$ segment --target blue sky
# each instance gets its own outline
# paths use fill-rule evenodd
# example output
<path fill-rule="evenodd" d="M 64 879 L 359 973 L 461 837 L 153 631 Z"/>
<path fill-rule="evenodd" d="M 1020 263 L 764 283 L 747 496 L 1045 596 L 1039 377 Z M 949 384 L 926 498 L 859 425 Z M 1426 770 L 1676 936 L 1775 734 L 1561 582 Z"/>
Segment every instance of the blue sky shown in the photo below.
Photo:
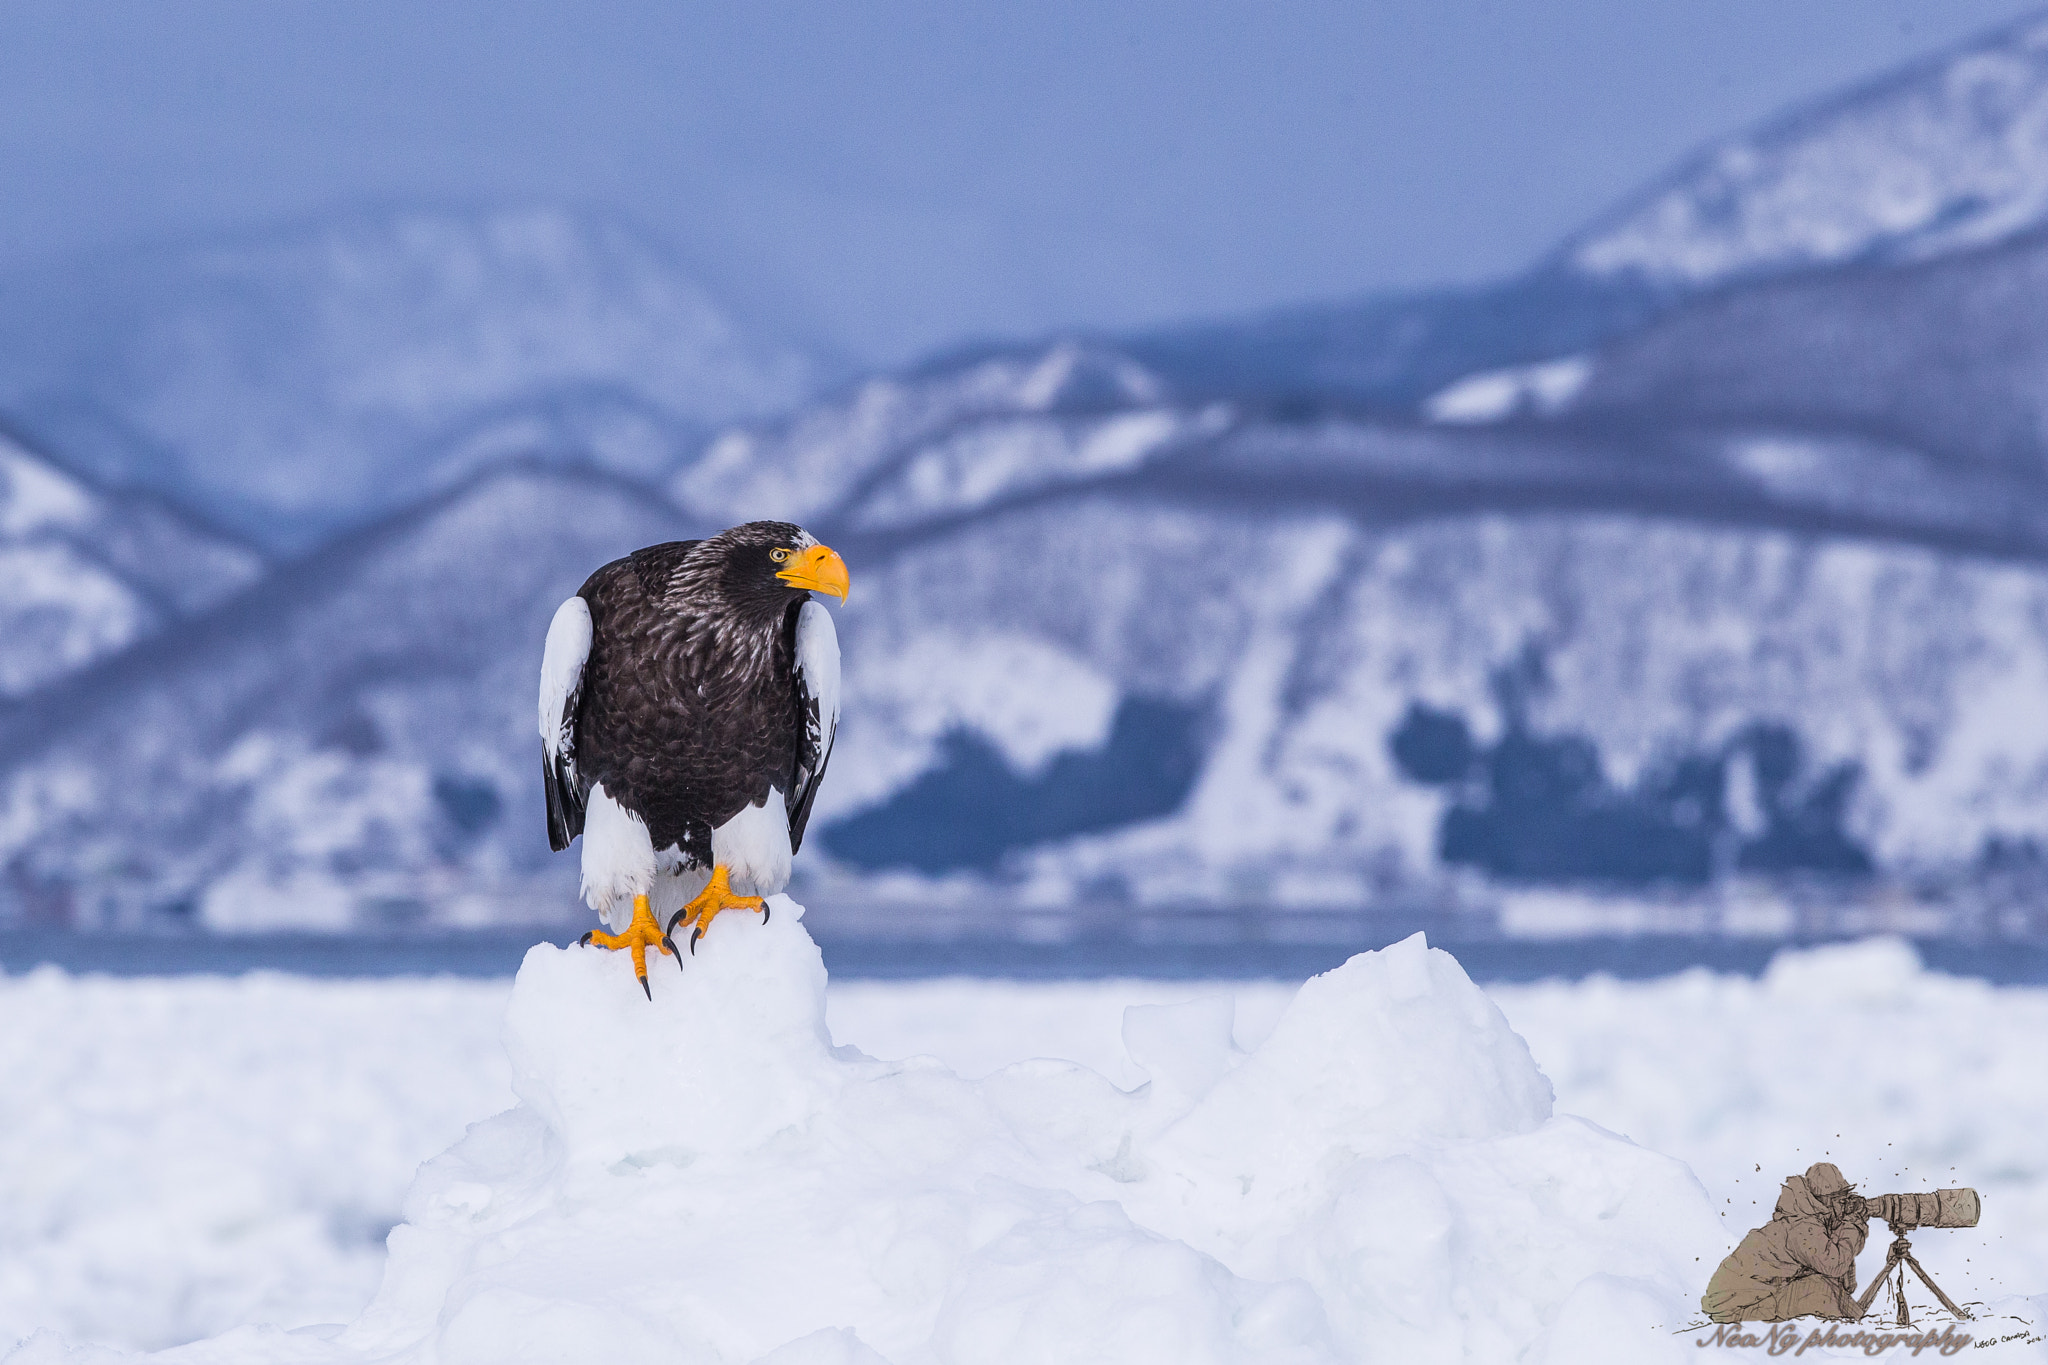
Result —
<path fill-rule="evenodd" d="M 567 202 L 619 211 L 669 240 L 748 309 L 882 363 L 965 337 L 1123 327 L 1509 272 L 1701 142 L 2004 21 L 2032 6 L 1975 0 L 1373 0 L 1362 2 L 835 0 L 830 3 L 420 3 L 416 0 L 0 0 L 0 269 L 130 240 L 188 236 L 366 203 Z"/>

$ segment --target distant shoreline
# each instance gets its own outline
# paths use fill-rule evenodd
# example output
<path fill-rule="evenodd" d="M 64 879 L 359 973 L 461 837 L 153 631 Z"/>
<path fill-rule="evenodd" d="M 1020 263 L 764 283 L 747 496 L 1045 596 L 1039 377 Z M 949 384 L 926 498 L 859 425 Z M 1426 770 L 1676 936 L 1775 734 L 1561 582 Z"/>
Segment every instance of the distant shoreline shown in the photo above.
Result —
<path fill-rule="evenodd" d="M 14 977 L 46 965 L 71 973 L 122 977 L 220 975 L 272 972 L 323 978 L 461 977 L 475 979 L 510 978 L 533 943 L 574 941 L 572 931 L 533 928 L 408 935 L 326 935 L 88 934 L 60 929 L 0 930 L 0 972 Z M 1048 943 L 986 937 L 932 938 L 819 935 L 825 962 L 835 979 L 904 980 L 962 977 L 1009 980 L 1299 980 L 1334 967 L 1354 953 L 1383 946 L 1415 928 L 1399 925 L 1400 933 L 1370 934 L 1356 941 L 1281 942 L 1261 941 L 1152 942 L 1099 936 Z M 1607 976 L 1644 981 L 1700 967 L 1724 975 L 1758 976 L 1781 949 L 1844 941 L 1841 935 L 1817 939 L 1660 934 L 1533 938 L 1460 938 L 1430 930 L 1431 941 L 1452 951 L 1475 981 L 1517 982 Z M 2048 986 L 2048 942 L 1910 939 L 1927 970 L 2004 985 Z"/>

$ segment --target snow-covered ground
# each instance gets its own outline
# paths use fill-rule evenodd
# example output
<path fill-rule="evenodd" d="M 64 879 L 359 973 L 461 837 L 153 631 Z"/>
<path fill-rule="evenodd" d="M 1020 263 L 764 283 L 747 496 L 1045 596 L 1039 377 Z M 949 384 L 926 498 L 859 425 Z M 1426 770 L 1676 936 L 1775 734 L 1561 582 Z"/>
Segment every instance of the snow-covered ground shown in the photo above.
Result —
<path fill-rule="evenodd" d="M 120 981 L 42 971 L 0 979 L 0 1344 L 47 1327 L 72 1340 L 157 1348 L 262 1320 L 290 1326 L 352 1320 L 378 1287 L 383 1245 L 416 1167 L 514 1099 L 502 1035 L 510 984 L 411 980 L 319 982 L 272 975 Z M 1695 973 L 1655 982 L 1586 981 L 1488 989 L 1557 1087 L 1557 1113 L 1580 1115 L 1693 1165 L 1733 1239 L 1761 1215 L 1782 1176 L 1826 1155 L 1871 1193 L 1969 1183 L 1985 1194 L 1983 1227 L 1916 1238 L 1921 1258 L 1958 1299 L 1989 1299 L 2048 1288 L 2048 1085 L 2039 1077 L 2037 1040 L 2048 1027 L 2048 991 L 1996 988 L 1921 972 L 1904 947 L 1881 943 L 1783 956 L 1762 981 Z M 1072 1058 L 1128 1090 L 1147 1078 L 1124 1045 L 1124 1007 L 1234 996 L 1236 1044 L 1253 1051 L 1272 1034 L 1295 991 L 1291 983 L 1022 982 L 945 981 L 835 985 L 828 1000 L 832 1035 L 876 1058 L 931 1054 L 965 1078 L 983 1078 L 1024 1057 Z M 1014 1202 L 1056 1150 L 1099 1139 L 1122 1100 L 1097 1090 L 1060 1132 L 1049 1097 L 1078 1073 L 1028 1070 L 976 1088 L 924 1070 L 873 1076 L 823 1052 L 809 1057 L 810 1074 L 857 1096 L 908 1083 L 948 1097 L 940 1107 L 1011 1100 L 1048 1122 L 1042 1151 L 1008 1155 L 1009 1169 L 943 1169 L 987 1145 L 952 1133 L 933 1136 L 933 1198 L 923 1211 L 876 1194 L 904 1220 L 944 1221 L 947 1180 L 1009 1182 L 991 1202 Z M 1165 1302 L 1182 1279 L 1221 1274 L 1206 1293 L 1242 1299 L 1237 1347 L 1315 1356 L 1314 1313 L 1199 1260 L 1200 1228 L 1140 1246 L 1126 1226 L 1086 1226 L 1053 1212 L 1070 1257 L 1151 1255 Z M 1223 1016 L 1204 1007 L 1140 1018 L 1133 1040 L 1152 1051 L 1154 1092 L 1206 1085 L 1200 1048 L 1162 1056 Z M 1021 1243 L 1010 1261 L 980 1265 L 978 1310 L 950 1320 L 963 1350 L 996 1301 L 1081 1293 L 1046 1279 Z M 1473 1122 L 1524 1130 L 1541 1104 L 1513 1091 L 1525 1078 L 1481 1021 L 1465 1023 L 1466 1065 L 1503 1078 L 1500 1111 Z M 491 1181 L 447 1174 L 415 1191 L 413 1217 L 468 1236 Z M 900 1288 L 929 1278 L 933 1239 L 896 1228 L 867 1230 L 907 1259 L 881 1278 Z M 1359 1265 L 1375 1263 L 1364 1224 L 1325 1220 L 1323 1256 Z M 1352 1306 L 1371 1322 L 1430 1298 L 1430 1285 L 1394 1283 Z M 1531 1150 L 1529 1132 L 1483 1143 L 1565 1184 L 1588 1179 Z M 1337 1065 L 1299 1035 L 1268 1052 L 1267 1083 L 1288 1064 Z M 1394 964 L 1321 1002 L 1340 1013 L 1401 977 Z M 1594 1133 L 1536 1127 L 1609 1164 L 1635 1161 Z M 1656 1202 L 1634 1194 L 1609 1255 L 1625 1255 Z M 1116 1187 L 1142 1226 L 1157 1229 L 1177 1216 L 1143 1206 L 1141 1179 Z M 1460 1019 L 1458 984 L 1433 967 L 1425 995 Z M 629 1061 L 632 1037 L 605 1038 L 599 1025 L 587 1059 Z M 1208 1152 L 1179 1155 L 1190 1170 L 1235 1138 L 1212 1122 Z M 566 1132 L 598 1100 L 563 1098 Z M 868 1360 L 821 1338 L 815 1360 Z M 1341 1338 L 1346 1310 L 1325 1289 L 1327 1319 Z M 1462 1219 L 1468 1193 L 1436 1173 Z M 1670 1211 L 1682 1223 L 1705 1215 L 1679 1198 Z M 47 1336 L 28 1359 L 63 1359 Z M 802 1010 L 801 993 L 767 1009 Z M 1398 1267 L 1376 1264 L 1383 1287 Z"/>

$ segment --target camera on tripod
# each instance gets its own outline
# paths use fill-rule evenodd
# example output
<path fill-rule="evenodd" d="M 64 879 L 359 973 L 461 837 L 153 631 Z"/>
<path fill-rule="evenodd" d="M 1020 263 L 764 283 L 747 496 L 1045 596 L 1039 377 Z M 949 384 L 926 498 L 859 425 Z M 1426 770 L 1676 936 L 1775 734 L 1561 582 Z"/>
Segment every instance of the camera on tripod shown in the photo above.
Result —
<path fill-rule="evenodd" d="M 1859 1315 L 1866 1313 L 1876 1293 L 1897 1267 L 1899 1279 L 1897 1283 L 1899 1321 L 1903 1325 L 1909 1320 L 1904 1294 L 1904 1268 L 1909 1265 L 1948 1311 L 1958 1319 L 1970 1316 L 1950 1299 L 1912 1253 L 1907 1233 L 1918 1228 L 1965 1228 L 1977 1226 L 1980 1210 L 1979 1196 L 1973 1188 L 1956 1188 L 1924 1193 L 1882 1195 L 1866 1198 L 1846 1194 L 1841 1200 L 1847 1211 L 1885 1220 L 1895 1236 L 1883 1267 L 1857 1302 Z"/>

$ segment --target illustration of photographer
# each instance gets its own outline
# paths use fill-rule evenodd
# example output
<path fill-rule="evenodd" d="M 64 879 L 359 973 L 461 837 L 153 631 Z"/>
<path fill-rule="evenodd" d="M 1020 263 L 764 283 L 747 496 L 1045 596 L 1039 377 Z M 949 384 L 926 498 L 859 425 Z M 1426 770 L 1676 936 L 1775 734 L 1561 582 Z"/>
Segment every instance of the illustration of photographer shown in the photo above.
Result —
<path fill-rule="evenodd" d="M 1868 1238 L 1868 1220 L 1863 1203 L 1835 1165 L 1824 1162 L 1811 1165 L 1805 1174 L 1786 1177 L 1770 1222 L 1750 1231 L 1716 1271 L 1701 1301 L 1710 1319 L 1719 1322 L 1777 1322 L 1808 1315 L 1851 1320 L 1861 1315 L 1855 1296 L 1855 1259 Z"/>
<path fill-rule="evenodd" d="M 1701 1301 L 1705 1312 L 1715 1322 L 1780 1322 L 1803 1316 L 1855 1320 L 1865 1315 L 1875 1290 L 1899 1267 L 1910 1267 L 1950 1312 L 1958 1318 L 1968 1316 L 1950 1300 L 1913 1255 L 1907 1233 L 1916 1228 L 1965 1228 L 1977 1225 L 1980 1205 L 1976 1191 L 1962 1187 L 1921 1194 L 1891 1194 L 1861 1198 L 1833 1163 L 1821 1162 L 1785 1180 L 1770 1222 L 1752 1230 L 1716 1270 Z M 1869 1219 L 1882 1218 L 1895 1234 L 1882 1270 L 1861 1299 L 1855 1296 L 1855 1259 L 1867 1240 Z M 1904 1269 L 1900 1268 L 1900 1314 L 1905 1322 Z"/>

